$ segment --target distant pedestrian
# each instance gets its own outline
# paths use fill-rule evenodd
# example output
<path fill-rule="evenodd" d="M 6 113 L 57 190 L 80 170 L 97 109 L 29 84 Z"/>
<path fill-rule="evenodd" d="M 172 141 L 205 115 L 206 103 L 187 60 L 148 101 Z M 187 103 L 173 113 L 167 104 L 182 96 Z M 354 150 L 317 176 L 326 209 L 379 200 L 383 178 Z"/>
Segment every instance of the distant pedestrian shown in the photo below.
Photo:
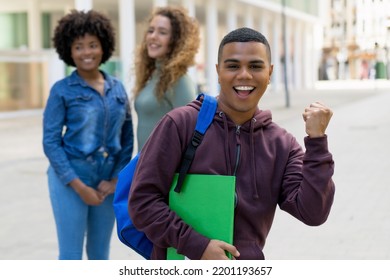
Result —
<path fill-rule="evenodd" d="M 360 78 L 361 80 L 365 80 L 369 78 L 369 65 L 367 61 L 367 60 L 363 59 L 365 60 L 362 60 L 361 65 L 361 71 Z"/>
<path fill-rule="evenodd" d="M 114 30 L 109 19 L 104 15 L 93 10 L 86 12 L 72 10 L 59 21 L 54 33 L 53 43 L 59 56 L 66 64 L 77 68 L 69 76 L 55 83 L 51 89 L 44 113 L 43 124 L 43 147 L 50 164 L 48 171 L 48 179 L 50 195 L 57 231 L 59 246 L 59 259 L 82 259 L 84 239 L 86 238 L 86 251 L 88 259 L 108 259 L 111 237 L 115 219 L 112 203 L 118 174 L 131 157 L 133 149 L 133 128 L 129 103 L 124 86 L 120 81 L 98 68 L 110 58 L 115 48 Z"/>
<path fill-rule="evenodd" d="M 167 6 L 169 7 L 159 7 L 154 10 L 148 19 L 148 26 L 137 52 L 135 68 L 136 81 L 134 90 L 135 104 L 135 108 L 138 117 L 137 134 L 138 148 L 140 151 L 157 122 L 169 111 L 176 107 L 183 106 L 195 99 L 197 87 L 191 79 L 187 72 L 189 67 L 195 63 L 195 56 L 198 50 L 200 42 L 198 22 L 194 18 L 190 17 L 185 9 L 181 7 Z"/>

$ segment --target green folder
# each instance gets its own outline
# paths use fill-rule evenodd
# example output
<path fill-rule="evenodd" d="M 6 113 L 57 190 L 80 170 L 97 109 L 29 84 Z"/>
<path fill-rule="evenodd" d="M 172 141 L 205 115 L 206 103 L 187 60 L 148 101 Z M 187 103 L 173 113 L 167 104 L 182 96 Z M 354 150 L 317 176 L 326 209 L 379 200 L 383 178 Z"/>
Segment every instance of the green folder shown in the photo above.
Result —
<path fill-rule="evenodd" d="M 188 224 L 195 229 L 199 233 L 211 239 L 216 239 L 224 241 L 233 245 L 234 212 L 235 202 L 235 176 L 196 174 L 187 174 L 180 193 L 173 191 L 176 185 L 178 174 L 176 174 L 172 184 L 169 196 L 169 203 L 170 209 L 174 211 Z M 167 248 L 167 260 L 184 260 L 185 256 L 177 253 L 176 248 Z"/>

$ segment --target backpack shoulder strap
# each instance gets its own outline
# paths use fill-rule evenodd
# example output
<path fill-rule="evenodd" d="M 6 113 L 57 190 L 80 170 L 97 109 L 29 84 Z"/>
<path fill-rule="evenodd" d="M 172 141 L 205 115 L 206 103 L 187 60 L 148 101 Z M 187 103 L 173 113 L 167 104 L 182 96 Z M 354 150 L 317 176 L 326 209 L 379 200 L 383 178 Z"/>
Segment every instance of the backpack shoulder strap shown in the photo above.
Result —
<path fill-rule="evenodd" d="M 183 157 L 179 171 L 179 176 L 175 188 L 175 192 L 180 192 L 183 183 L 186 175 L 190 167 L 195 154 L 196 148 L 201 144 L 204 135 L 213 120 L 217 107 L 217 102 L 216 98 L 209 95 L 199 94 L 196 100 L 200 100 L 202 96 L 203 98 L 202 106 L 198 115 L 196 126 L 191 140 L 187 147 Z"/>

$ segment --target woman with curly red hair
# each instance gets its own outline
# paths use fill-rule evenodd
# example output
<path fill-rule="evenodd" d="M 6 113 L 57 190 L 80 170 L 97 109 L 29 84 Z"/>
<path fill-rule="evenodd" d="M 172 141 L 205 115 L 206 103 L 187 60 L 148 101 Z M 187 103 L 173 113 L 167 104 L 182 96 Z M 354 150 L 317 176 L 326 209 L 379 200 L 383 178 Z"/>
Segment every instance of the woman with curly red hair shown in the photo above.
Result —
<path fill-rule="evenodd" d="M 195 64 L 195 56 L 198 50 L 200 42 L 198 22 L 193 18 L 189 16 L 187 11 L 181 7 L 158 7 L 153 11 L 148 19 L 148 27 L 145 33 L 143 40 L 138 49 L 135 66 L 135 71 L 136 79 L 134 91 L 135 103 L 135 107 L 138 117 L 137 137 L 139 150 L 141 150 L 155 125 L 167 112 L 174 108 L 185 105 L 194 99 L 197 93 L 196 86 L 187 73 L 188 68 Z"/>

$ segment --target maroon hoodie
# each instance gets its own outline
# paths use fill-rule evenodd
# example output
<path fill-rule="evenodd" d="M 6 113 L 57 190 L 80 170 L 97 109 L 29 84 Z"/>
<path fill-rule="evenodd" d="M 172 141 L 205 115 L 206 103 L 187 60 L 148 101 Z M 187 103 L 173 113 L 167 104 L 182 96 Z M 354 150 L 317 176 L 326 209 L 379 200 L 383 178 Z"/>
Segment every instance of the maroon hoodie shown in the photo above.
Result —
<path fill-rule="evenodd" d="M 217 110 L 214 119 L 197 150 L 189 173 L 208 174 L 235 175 L 237 200 L 234 221 L 234 244 L 240 253 L 239 259 L 264 259 L 263 249 L 274 218 L 276 205 L 307 225 L 316 226 L 325 222 L 329 214 L 333 201 L 335 189 L 332 177 L 334 170 L 334 163 L 327 145 L 327 137 L 313 138 L 305 137 L 305 153 L 292 135 L 274 123 L 270 111 L 262 111 L 258 109 L 253 118 L 239 127 L 232 122 L 222 111 Z M 136 227 L 147 235 L 154 245 L 151 259 L 166 259 L 166 247 L 174 247 L 182 254 L 191 259 L 200 259 L 209 242 L 208 238 L 196 232 L 173 212 L 167 206 L 169 190 L 174 173 L 178 171 L 182 155 L 192 136 L 200 107 L 200 101 L 193 101 L 186 106 L 175 109 L 163 117 L 156 127 L 143 148 L 133 180 L 129 202 L 129 213 Z"/>

